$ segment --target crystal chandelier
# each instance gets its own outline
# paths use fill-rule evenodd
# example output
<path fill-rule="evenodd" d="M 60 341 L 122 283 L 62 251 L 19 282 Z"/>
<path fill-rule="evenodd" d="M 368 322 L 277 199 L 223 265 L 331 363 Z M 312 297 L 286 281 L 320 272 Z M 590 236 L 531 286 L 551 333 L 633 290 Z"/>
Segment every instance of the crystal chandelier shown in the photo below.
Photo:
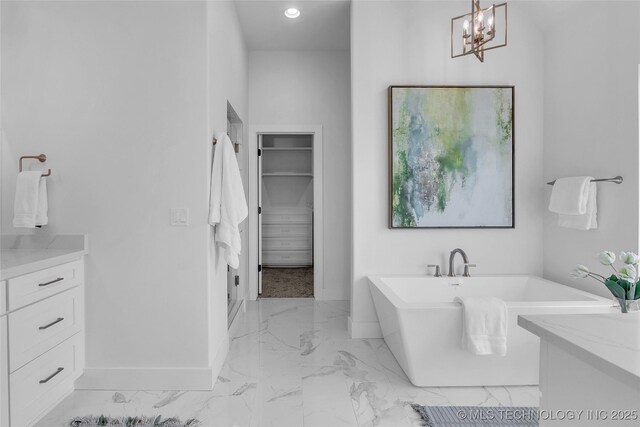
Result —
<path fill-rule="evenodd" d="M 479 0 L 471 0 L 471 13 L 455 17 L 451 19 L 451 57 L 455 58 L 468 55 L 473 54 L 483 63 L 485 51 L 502 47 L 507 46 L 507 4 L 503 3 L 482 8 Z"/>

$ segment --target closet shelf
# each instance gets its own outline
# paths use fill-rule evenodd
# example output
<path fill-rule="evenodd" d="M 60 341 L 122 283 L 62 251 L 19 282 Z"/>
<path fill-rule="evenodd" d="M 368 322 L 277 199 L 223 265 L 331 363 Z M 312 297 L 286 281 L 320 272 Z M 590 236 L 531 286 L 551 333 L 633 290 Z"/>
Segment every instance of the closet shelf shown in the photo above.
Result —
<path fill-rule="evenodd" d="M 267 151 L 311 151 L 313 147 L 263 147 L 262 150 Z"/>
<path fill-rule="evenodd" d="M 263 172 L 262 175 L 264 177 L 286 177 L 290 176 L 309 177 L 313 177 L 313 173 L 305 173 L 283 172 Z"/>

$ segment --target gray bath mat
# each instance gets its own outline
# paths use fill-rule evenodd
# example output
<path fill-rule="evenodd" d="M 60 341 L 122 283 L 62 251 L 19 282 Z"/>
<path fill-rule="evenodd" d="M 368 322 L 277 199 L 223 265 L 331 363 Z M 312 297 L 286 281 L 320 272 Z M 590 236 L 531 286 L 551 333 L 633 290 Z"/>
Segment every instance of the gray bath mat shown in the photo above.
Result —
<path fill-rule="evenodd" d="M 421 425 L 427 427 L 516 427 L 538 427 L 538 410 L 534 407 L 485 407 L 463 406 L 423 406 L 416 404 L 411 404 L 412 408 L 419 414 L 422 420 Z"/>
<path fill-rule="evenodd" d="M 141 416 L 139 417 L 112 417 L 101 415 L 99 416 L 91 416 L 77 417 L 69 422 L 69 426 L 74 427 L 160 427 L 196 427 L 200 425 L 199 421 L 195 419 L 189 419 L 183 422 L 178 417 L 173 417 L 164 419 L 160 416 L 150 417 Z"/>

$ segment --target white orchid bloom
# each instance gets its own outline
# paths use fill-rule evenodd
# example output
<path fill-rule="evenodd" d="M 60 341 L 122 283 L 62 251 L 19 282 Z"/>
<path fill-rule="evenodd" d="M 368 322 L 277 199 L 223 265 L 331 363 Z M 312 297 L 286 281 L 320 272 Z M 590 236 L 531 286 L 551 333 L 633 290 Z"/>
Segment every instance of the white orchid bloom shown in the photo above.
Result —
<path fill-rule="evenodd" d="M 639 263 L 640 261 L 640 257 L 636 254 L 632 252 L 624 252 L 624 251 L 620 253 L 620 258 L 623 263 L 630 265 L 635 265 Z"/>
<path fill-rule="evenodd" d="M 609 251 L 604 251 L 599 254 L 598 255 L 598 259 L 602 265 L 611 265 L 615 262 L 616 258 L 615 254 L 613 252 Z"/>
<path fill-rule="evenodd" d="M 627 264 L 619 270 L 619 274 L 623 279 L 628 280 L 632 282 L 635 282 L 637 276 L 637 272 L 635 266 L 630 264 Z"/>
<path fill-rule="evenodd" d="M 580 264 L 579 263 L 571 273 L 572 278 L 585 278 L 587 277 L 589 273 L 589 269 L 585 266 Z"/>

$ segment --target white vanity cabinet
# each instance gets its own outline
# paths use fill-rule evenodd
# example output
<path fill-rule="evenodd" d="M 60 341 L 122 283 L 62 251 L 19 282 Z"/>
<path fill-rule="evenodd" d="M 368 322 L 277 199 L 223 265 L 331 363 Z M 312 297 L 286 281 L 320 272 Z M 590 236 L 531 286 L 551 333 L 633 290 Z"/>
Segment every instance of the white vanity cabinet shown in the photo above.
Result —
<path fill-rule="evenodd" d="M 3 382 L 8 382 L 10 424 L 0 423 L 14 427 L 30 426 L 39 420 L 43 415 L 73 390 L 75 381 L 82 373 L 84 366 L 84 265 L 82 258 L 11 278 L 6 281 L 6 299 L 3 303 L 8 308 L 1 330 L 4 360 L 3 371 Z M 6 384 L 0 395 L 6 394 Z M 7 345 L 9 363 L 6 365 Z"/>
<path fill-rule="evenodd" d="M 518 318 L 519 325 L 540 337 L 540 388 L 541 394 L 539 423 L 540 427 L 573 425 L 588 426 L 640 426 L 640 313 L 613 313 L 558 315 L 525 315 Z"/>

